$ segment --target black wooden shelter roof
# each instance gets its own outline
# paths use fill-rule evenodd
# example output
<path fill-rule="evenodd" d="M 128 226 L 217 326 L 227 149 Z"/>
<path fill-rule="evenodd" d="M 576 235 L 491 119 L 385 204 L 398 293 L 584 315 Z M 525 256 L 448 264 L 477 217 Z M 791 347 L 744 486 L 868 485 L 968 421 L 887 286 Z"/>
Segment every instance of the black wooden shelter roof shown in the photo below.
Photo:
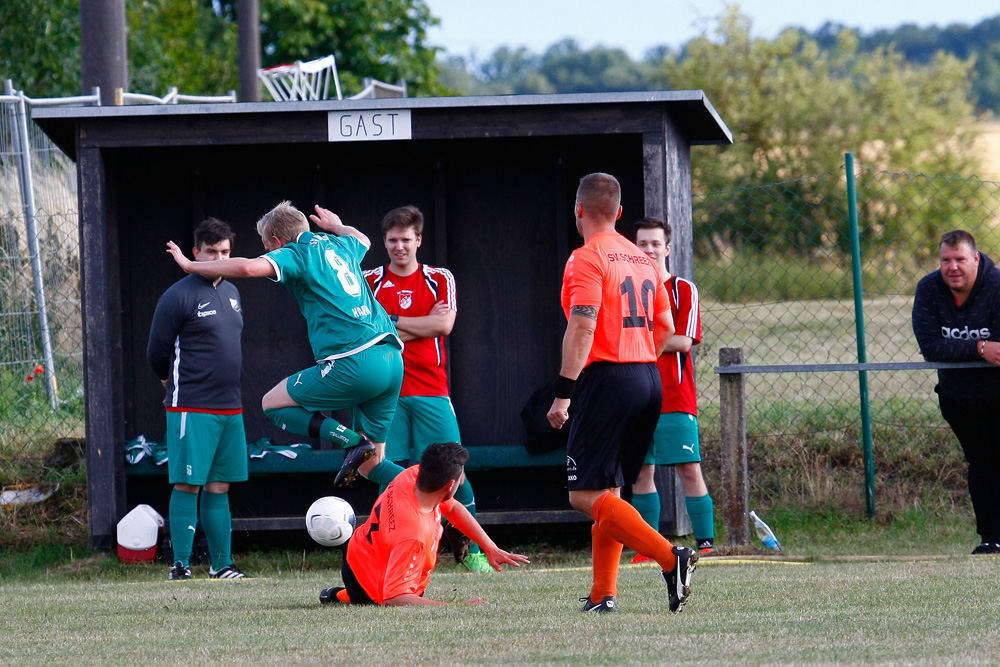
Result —
<path fill-rule="evenodd" d="M 414 116 L 413 139 L 571 135 L 641 131 L 641 116 L 634 107 L 662 107 L 691 144 L 732 144 L 732 134 L 702 90 L 580 94 L 486 96 L 218 104 L 146 105 L 111 107 L 50 107 L 33 110 L 33 119 L 66 154 L 76 159 L 78 123 L 86 124 L 92 130 L 80 138 L 81 145 L 117 147 L 267 143 L 292 143 L 327 141 L 327 112 L 391 109 L 409 109 Z"/>

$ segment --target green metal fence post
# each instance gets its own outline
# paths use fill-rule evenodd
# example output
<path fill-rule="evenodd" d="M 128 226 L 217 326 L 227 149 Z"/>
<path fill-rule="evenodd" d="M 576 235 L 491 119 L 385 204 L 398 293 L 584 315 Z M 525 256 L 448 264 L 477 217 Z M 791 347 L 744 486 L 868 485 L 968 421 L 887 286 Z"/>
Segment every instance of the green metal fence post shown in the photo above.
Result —
<path fill-rule="evenodd" d="M 862 278 L 856 187 L 853 154 L 847 152 L 845 159 L 852 266 L 852 276 L 856 325 L 857 353 L 859 363 L 866 363 L 865 328 L 864 322 Z M 875 518 L 874 470 L 867 370 L 860 370 L 859 375 L 859 386 L 862 432 L 863 461 L 865 477 L 865 494 L 868 518 Z"/>

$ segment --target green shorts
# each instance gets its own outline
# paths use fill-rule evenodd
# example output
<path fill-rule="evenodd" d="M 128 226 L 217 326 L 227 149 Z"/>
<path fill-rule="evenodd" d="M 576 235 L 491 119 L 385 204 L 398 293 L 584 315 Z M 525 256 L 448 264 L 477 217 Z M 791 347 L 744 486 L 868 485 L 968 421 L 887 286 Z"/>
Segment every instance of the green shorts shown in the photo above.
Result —
<path fill-rule="evenodd" d="M 701 462 L 697 416 L 680 412 L 660 414 L 651 444 L 644 460 L 644 464 L 669 465 L 684 463 Z"/>
<path fill-rule="evenodd" d="M 403 365 L 400 351 L 391 345 L 380 343 L 350 356 L 320 363 L 290 376 L 286 381 L 286 388 L 290 397 L 302 408 L 316 412 L 343 409 L 351 410 L 353 430 L 364 432 L 372 442 L 386 442 L 395 411 L 403 376 Z"/>
<path fill-rule="evenodd" d="M 166 416 L 167 428 L 166 435 L 169 482 L 173 484 L 187 484 L 200 487 L 210 482 L 242 482 L 248 479 L 248 461 L 247 444 L 242 414 L 224 415 L 196 412 L 179 412 L 167 411 Z"/>
<path fill-rule="evenodd" d="M 424 450 L 431 444 L 445 442 L 460 442 L 460 435 L 456 416 L 449 396 L 400 396 L 386 443 L 385 457 L 390 461 L 397 462 L 409 461 L 415 463 L 419 462 Z"/>

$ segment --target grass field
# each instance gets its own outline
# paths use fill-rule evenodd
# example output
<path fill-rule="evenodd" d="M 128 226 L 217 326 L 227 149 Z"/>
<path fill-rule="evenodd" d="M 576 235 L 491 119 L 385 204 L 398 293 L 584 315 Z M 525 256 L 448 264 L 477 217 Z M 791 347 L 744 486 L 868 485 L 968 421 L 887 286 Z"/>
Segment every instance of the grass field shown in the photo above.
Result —
<path fill-rule="evenodd" d="M 601 616 L 580 614 L 578 598 L 587 593 L 590 576 L 586 555 L 573 553 L 492 575 L 461 574 L 451 563 L 438 566 L 427 595 L 452 602 L 480 596 L 491 604 L 473 607 L 375 608 L 318 605 L 319 589 L 340 583 L 337 569 L 310 569 L 290 556 L 284 565 L 272 563 L 253 578 L 240 581 L 208 581 L 201 566 L 189 582 L 166 582 L 164 566 L 118 566 L 85 562 L 50 570 L 45 576 L 0 580 L 0 595 L 4 601 L 4 638 L 0 645 L 0 664 L 275 664 L 298 663 L 395 665 L 472 664 L 662 664 L 674 662 L 690 665 L 782 664 L 995 664 L 1000 632 L 1000 558 L 947 555 L 794 561 L 704 559 L 694 576 L 692 597 L 681 615 L 670 615 L 656 566 L 623 566 L 619 583 L 619 613 Z"/>

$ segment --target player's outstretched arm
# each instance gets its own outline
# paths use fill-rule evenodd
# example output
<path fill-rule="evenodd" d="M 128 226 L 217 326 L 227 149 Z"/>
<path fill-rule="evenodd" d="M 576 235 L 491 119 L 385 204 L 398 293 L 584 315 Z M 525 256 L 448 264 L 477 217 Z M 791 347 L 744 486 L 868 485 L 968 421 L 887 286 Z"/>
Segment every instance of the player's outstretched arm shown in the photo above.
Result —
<path fill-rule="evenodd" d="M 336 236 L 340 236 L 349 235 L 358 238 L 366 247 L 370 247 L 371 243 L 368 237 L 357 229 L 342 222 L 338 215 L 329 210 L 315 204 L 315 209 L 316 213 L 309 216 L 310 220 L 321 229 Z"/>
<path fill-rule="evenodd" d="M 212 278 L 218 277 L 229 278 L 275 277 L 275 271 L 270 262 L 262 258 L 231 258 L 201 262 L 189 260 L 173 241 L 168 241 L 166 251 L 172 256 L 179 267 L 187 273 L 193 273 Z"/>
<path fill-rule="evenodd" d="M 492 567 L 497 571 L 502 571 L 501 565 L 508 564 L 517 567 L 523 564 L 530 564 L 530 560 L 524 555 L 511 553 L 499 548 L 486 533 L 481 526 L 466 508 L 457 502 L 452 502 L 450 508 L 441 507 L 442 513 L 454 526 L 478 545 L 486 555 Z"/>

